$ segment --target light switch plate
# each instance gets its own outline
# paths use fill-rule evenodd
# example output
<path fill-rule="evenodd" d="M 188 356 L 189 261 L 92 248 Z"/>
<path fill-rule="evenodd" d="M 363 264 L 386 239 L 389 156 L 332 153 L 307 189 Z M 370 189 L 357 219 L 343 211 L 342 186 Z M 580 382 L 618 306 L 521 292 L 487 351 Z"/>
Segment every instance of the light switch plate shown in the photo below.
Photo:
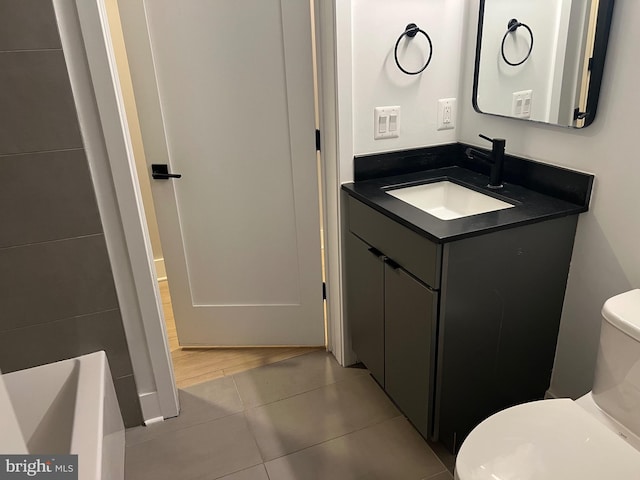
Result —
<path fill-rule="evenodd" d="M 457 101 L 456 98 L 438 99 L 437 120 L 437 131 L 455 129 L 456 121 L 456 105 Z"/>
<path fill-rule="evenodd" d="M 531 114 L 532 100 L 532 90 L 525 90 L 523 91 L 513 92 L 512 97 L 512 116 L 518 118 L 530 118 Z"/>
<path fill-rule="evenodd" d="M 375 107 L 374 112 L 374 139 L 396 138 L 399 137 L 400 131 L 400 106 L 388 106 L 384 107 Z"/>

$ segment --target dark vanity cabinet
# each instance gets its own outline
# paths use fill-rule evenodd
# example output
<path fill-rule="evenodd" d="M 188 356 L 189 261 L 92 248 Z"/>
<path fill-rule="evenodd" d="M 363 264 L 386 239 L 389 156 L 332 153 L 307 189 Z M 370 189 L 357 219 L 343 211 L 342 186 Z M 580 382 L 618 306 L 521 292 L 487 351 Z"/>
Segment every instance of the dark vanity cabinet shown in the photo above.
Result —
<path fill-rule="evenodd" d="M 577 214 L 524 224 L 448 241 L 436 242 L 351 196 L 347 196 L 348 231 L 345 252 L 347 317 L 354 351 L 388 395 L 424 437 L 439 441 L 455 453 L 468 433 L 485 418 L 506 407 L 543 397 L 549 384 L 577 220 Z"/>
<path fill-rule="evenodd" d="M 428 436 L 430 429 L 434 372 L 435 364 L 433 360 L 435 349 L 437 313 L 437 292 L 433 291 L 402 268 L 386 264 L 385 271 L 384 319 L 385 323 L 385 382 L 384 387 L 386 391 L 422 435 Z"/>
<path fill-rule="evenodd" d="M 371 374 L 380 385 L 384 387 L 385 382 L 384 347 L 384 295 L 385 291 L 384 284 L 384 256 L 374 248 L 364 242 L 353 234 L 349 234 L 346 247 L 346 253 L 348 260 L 346 272 L 346 282 L 349 287 L 347 307 L 352 341 L 352 347 L 358 354 L 359 360 L 366 365 Z"/>
<path fill-rule="evenodd" d="M 437 314 L 437 294 L 381 252 L 350 232 L 347 247 L 348 264 L 347 281 L 349 286 L 348 305 L 353 348 L 376 380 L 424 436 L 428 436 L 432 392 L 434 363 L 432 359 L 435 346 L 435 330 Z"/>
<path fill-rule="evenodd" d="M 355 200 L 349 199 L 350 230 L 346 248 L 347 314 L 350 324 L 353 349 L 380 385 L 425 438 L 432 429 L 433 387 L 435 379 L 435 351 L 438 299 L 438 293 L 435 287 L 440 261 L 440 250 L 438 246 Z"/>

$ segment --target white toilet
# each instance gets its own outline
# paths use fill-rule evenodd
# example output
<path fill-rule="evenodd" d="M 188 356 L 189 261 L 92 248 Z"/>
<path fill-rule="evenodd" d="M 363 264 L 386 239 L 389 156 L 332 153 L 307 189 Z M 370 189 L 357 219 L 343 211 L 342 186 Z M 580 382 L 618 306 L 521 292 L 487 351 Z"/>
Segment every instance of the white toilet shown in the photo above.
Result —
<path fill-rule="evenodd" d="M 640 480 L 640 288 L 608 299 L 602 310 L 603 320 L 593 391 L 575 401 L 568 399 L 544 400 L 519 405 L 494 414 L 475 428 L 463 443 L 456 459 L 455 476 L 456 480 Z"/>

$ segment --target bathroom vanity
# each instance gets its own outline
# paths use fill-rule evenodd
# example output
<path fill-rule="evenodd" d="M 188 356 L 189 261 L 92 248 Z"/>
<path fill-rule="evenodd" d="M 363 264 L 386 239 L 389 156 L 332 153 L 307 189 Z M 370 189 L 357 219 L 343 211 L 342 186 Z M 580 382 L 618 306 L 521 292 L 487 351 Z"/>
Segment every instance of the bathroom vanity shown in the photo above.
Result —
<path fill-rule="evenodd" d="M 587 210 L 593 176 L 508 156 L 505 166 L 505 187 L 497 192 L 486 188 L 488 177 L 482 167 L 464 160 L 463 145 L 457 144 L 433 149 L 356 159 L 356 182 L 343 186 L 348 228 L 345 251 L 347 319 L 354 351 L 383 389 L 425 438 L 439 441 L 454 453 L 471 429 L 494 412 L 522 402 L 543 398 L 549 384 L 578 215 Z M 440 219 L 388 193 L 399 187 L 427 184 L 445 180 L 507 203 L 513 207 L 449 220 Z"/>

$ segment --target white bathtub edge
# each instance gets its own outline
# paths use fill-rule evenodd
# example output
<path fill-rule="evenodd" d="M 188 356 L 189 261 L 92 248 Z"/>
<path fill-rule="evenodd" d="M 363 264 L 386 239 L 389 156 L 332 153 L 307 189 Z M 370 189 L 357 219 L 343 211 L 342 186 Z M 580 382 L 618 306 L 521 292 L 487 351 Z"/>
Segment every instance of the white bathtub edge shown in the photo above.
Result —
<path fill-rule="evenodd" d="M 19 396 L 18 404 L 22 410 L 21 417 L 34 411 L 46 410 L 48 403 L 42 404 L 46 399 L 39 390 L 42 384 L 57 382 L 60 375 L 70 375 L 71 370 L 77 370 L 77 379 L 71 400 L 75 403 L 70 413 L 68 421 L 72 422 L 71 437 L 68 454 L 78 454 L 78 475 L 83 480 L 103 479 L 116 480 L 124 480 L 124 456 L 125 438 L 124 427 L 106 355 L 102 350 L 94 353 L 6 374 L 3 378 L 10 396 Z M 55 452 L 31 452 L 43 454 Z M 24 429 L 24 424 L 19 427 Z"/>

